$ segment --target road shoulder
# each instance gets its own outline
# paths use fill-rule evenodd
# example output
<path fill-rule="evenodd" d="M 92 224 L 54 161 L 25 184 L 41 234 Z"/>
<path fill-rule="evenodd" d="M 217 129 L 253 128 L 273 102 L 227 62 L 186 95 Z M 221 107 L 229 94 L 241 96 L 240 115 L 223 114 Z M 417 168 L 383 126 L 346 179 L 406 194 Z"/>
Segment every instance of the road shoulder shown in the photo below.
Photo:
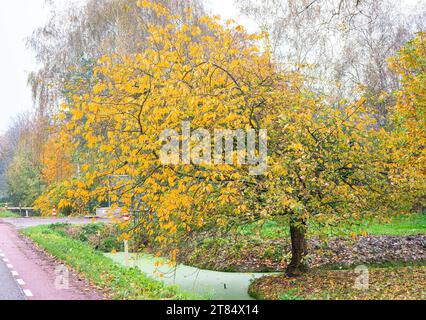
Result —
<path fill-rule="evenodd" d="M 100 300 L 104 299 L 102 292 L 88 283 L 71 270 L 42 250 L 36 246 L 33 242 L 22 235 L 11 225 L 0 222 L 0 248 L 5 256 L 8 263 L 19 276 L 21 289 L 28 294 L 28 300 Z"/>

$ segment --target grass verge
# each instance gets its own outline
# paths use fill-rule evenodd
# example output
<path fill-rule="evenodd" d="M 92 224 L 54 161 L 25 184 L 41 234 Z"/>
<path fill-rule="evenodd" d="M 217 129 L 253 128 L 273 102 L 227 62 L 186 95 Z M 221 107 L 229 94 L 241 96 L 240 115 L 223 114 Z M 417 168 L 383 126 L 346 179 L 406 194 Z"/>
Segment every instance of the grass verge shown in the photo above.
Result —
<path fill-rule="evenodd" d="M 4 211 L 0 211 L 0 218 L 17 218 L 21 216 L 10 211 L 2 210 Z"/>
<path fill-rule="evenodd" d="M 178 287 L 174 286 L 166 286 L 161 282 L 148 277 L 138 269 L 134 268 L 125 268 L 118 265 L 101 253 L 93 249 L 89 245 L 78 240 L 72 239 L 48 226 L 39 226 L 23 230 L 22 233 L 31 239 L 38 245 L 57 258 L 65 263 L 88 280 L 93 284 L 103 289 L 111 299 L 120 300 L 156 300 L 160 299 L 181 300 L 194 299 L 199 298 L 180 291 Z"/>

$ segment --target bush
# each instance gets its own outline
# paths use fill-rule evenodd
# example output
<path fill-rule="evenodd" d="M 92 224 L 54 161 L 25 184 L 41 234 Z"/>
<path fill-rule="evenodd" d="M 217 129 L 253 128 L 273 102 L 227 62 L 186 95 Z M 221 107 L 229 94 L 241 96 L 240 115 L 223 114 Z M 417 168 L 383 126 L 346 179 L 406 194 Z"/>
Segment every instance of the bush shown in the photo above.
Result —
<path fill-rule="evenodd" d="M 103 252 L 122 251 L 123 249 L 123 243 L 118 240 L 119 232 L 118 227 L 112 224 L 96 223 L 92 223 L 85 225 L 73 225 L 66 223 L 58 223 L 50 225 L 49 229 L 63 236 L 78 240 L 86 243 L 95 249 Z"/>
<path fill-rule="evenodd" d="M 61 215 L 67 216 L 74 215 L 81 215 L 79 216 L 90 214 L 91 209 L 97 204 L 87 194 L 80 192 L 76 192 L 78 181 L 74 181 L 68 182 L 62 182 L 53 184 L 42 193 L 34 202 L 34 208 L 42 213 L 42 215 L 47 216 L 51 215 L 53 207 L 56 207 Z"/>

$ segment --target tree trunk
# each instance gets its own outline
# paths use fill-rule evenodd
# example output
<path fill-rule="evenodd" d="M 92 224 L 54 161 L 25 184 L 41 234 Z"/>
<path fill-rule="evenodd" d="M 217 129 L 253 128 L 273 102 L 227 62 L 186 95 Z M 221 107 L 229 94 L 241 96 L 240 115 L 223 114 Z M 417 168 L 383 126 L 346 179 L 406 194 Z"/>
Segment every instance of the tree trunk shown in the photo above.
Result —
<path fill-rule="evenodd" d="M 302 275 L 308 271 L 308 266 L 305 260 L 307 253 L 307 244 L 305 236 L 306 230 L 306 223 L 300 220 L 295 223 L 291 221 L 290 227 L 291 239 L 292 253 L 292 257 L 291 261 L 286 270 L 286 275 L 290 277 L 296 277 Z"/>

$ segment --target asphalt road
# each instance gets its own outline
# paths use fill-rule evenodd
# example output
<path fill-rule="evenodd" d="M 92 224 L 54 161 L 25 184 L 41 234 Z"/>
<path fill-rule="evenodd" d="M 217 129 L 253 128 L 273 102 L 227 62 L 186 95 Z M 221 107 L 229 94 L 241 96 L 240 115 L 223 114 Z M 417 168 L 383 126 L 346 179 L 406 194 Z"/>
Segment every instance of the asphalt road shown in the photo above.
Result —
<path fill-rule="evenodd" d="M 0 300 L 26 300 L 25 296 L 22 290 L 19 286 L 15 279 L 12 275 L 10 270 L 2 260 L 4 260 L 0 258 Z"/>
<path fill-rule="evenodd" d="M 23 299 L 28 300 L 98 300 L 103 299 L 103 294 L 98 289 L 91 286 L 89 282 L 83 279 L 56 259 L 50 256 L 33 244 L 30 240 L 19 234 L 15 226 L 9 223 L 5 223 L 4 219 L 0 219 L 0 300 L 19 300 Z M 21 218 L 22 221 L 16 221 L 16 224 L 22 227 L 29 225 L 45 224 L 49 220 L 43 219 L 33 219 L 29 220 Z M 74 219 L 72 222 L 78 223 Z"/>

